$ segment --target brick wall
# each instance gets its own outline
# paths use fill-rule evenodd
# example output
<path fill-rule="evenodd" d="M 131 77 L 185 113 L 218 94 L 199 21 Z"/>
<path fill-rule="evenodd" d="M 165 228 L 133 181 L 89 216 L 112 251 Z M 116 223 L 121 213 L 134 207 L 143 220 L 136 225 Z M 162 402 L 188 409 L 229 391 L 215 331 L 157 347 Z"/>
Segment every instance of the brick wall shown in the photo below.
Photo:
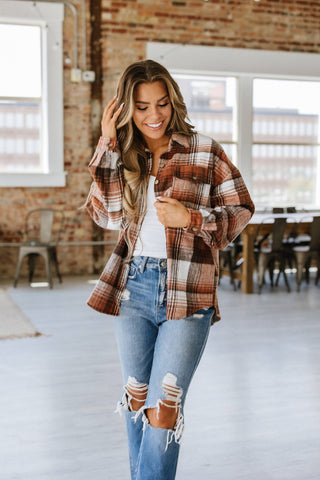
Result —
<path fill-rule="evenodd" d="M 145 48 L 148 41 L 197 44 L 228 47 L 312 52 L 320 54 L 320 2 L 300 0 L 213 0 L 208 1 L 190 0 L 183 1 L 135 0 L 120 1 L 102 0 L 103 97 L 105 102 L 112 96 L 120 73 L 129 63 L 145 58 Z M 70 82 L 70 64 L 64 63 L 64 109 L 65 169 L 68 173 L 66 188 L 20 188 L 0 189 L 0 241 L 20 240 L 26 211 L 35 207 L 48 205 L 64 209 L 67 217 L 62 240 L 91 240 L 92 225 L 86 213 L 77 209 L 85 200 L 90 183 L 86 167 L 92 151 L 91 128 L 90 120 L 91 110 L 90 98 L 91 86 L 85 83 L 77 84 Z M 58 252 L 62 274 L 74 274 L 93 272 L 92 247 L 60 247 Z M 0 276 L 13 277 L 18 249 L 0 248 Z M 66 8 L 64 27 L 64 59 L 72 58 L 73 40 L 73 16 Z M 82 0 L 72 1 L 77 8 L 79 15 L 79 58 L 82 59 Z M 90 19 L 88 0 L 86 4 L 87 40 L 87 60 L 89 65 L 89 27 Z M 105 239 L 115 238 L 114 232 L 105 232 Z M 101 257 L 100 268 L 106 259 Z"/>

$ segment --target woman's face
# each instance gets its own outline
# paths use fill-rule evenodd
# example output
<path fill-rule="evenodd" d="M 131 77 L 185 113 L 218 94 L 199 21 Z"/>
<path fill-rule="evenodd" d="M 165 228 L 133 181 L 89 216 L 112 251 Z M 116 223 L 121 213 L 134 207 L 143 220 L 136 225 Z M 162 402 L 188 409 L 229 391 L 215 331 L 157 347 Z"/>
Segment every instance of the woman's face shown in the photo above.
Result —
<path fill-rule="evenodd" d="M 172 109 L 167 90 L 165 84 L 161 81 L 157 81 L 152 83 L 142 83 L 137 86 L 135 92 L 135 105 L 133 117 L 133 120 L 136 126 L 142 134 L 146 142 L 149 146 L 154 143 L 162 140 L 166 135 L 166 130 L 171 118 Z"/>

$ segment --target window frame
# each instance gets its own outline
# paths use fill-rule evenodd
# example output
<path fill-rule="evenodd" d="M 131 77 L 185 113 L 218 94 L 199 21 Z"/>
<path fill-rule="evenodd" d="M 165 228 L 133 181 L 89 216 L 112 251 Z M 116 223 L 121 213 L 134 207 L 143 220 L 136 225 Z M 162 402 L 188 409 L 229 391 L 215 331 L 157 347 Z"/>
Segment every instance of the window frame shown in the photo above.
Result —
<path fill-rule="evenodd" d="M 43 173 L 0 173 L 0 187 L 61 187 L 66 185 L 66 172 L 64 172 L 64 138 L 63 115 L 63 36 L 62 31 L 64 16 L 64 8 L 63 3 L 53 3 L 17 1 L 2 1 L 0 5 L 0 23 L 20 25 L 33 25 L 41 27 L 42 85 L 41 115 L 42 125 L 41 144 L 40 149 L 42 157 L 41 164 L 45 166 Z"/>
<path fill-rule="evenodd" d="M 281 80 L 314 81 L 320 82 L 320 54 L 303 52 L 272 51 L 235 48 L 205 46 L 201 45 L 188 45 L 167 43 L 149 42 L 147 46 L 147 57 L 162 64 L 174 74 L 180 74 L 222 76 L 232 76 L 238 79 L 238 160 L 238 165 L 249 189 L 251 189 L 253 172 L 252 167 L 252 149 L 253 143 L 252 128 L 242 128 L 244 126 L 253 124 L 253 80 L 259 78 Z M 316 186 L 316 207 L 320 207 L 320 159 L 318 159 Z"/>

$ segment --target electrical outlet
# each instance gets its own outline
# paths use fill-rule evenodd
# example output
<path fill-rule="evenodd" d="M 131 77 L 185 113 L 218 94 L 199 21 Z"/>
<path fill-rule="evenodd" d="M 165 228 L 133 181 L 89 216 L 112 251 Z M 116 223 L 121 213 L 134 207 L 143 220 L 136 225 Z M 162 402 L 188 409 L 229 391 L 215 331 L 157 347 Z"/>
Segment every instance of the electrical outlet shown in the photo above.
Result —
<path fill-rule="evenodd" d="M 83 81 L 88 82 L 94 82 L 95 80 L 95 72 L 93 71 L 85 71 L 83 72 L 82 73 L 82 77 Z"/>
<path fill-rule="evenodd" d="M 71 68 L 71 82 L 81 83 L 81 70 L 77 68 L 73 68 L 72 70 Z"/>

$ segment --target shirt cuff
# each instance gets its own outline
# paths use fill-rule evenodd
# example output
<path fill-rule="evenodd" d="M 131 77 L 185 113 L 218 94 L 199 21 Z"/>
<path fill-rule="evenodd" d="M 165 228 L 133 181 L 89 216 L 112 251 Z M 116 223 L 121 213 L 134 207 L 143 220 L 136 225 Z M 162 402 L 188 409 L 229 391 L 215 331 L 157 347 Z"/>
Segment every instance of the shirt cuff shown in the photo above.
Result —
<path fill-rule="evenodd" d="M 107 151 L 108 150 L 113 150 L 116 148 L 117 144 L 117 139 L 108 137 L 100 136 L 98 144 L 98 148 L 101 150 Z"/>
<path fill-rule="evenodd" d="M 202 227 L 203 222 L 203 218 L 202 213 L 198 210 L 191 209 L 187 208 L 190 214 L 190 222 L 188 226 L 183 229 L 187 231 L 194 233 L 192 234 L 198 234 L 200 231 Z"/>
<path fill-rule="evenodd" d="M 92 159 L 91 160 L 89 164 L 89 167 L 95 167 L 99 166 L 101 160 L 104 154 L 109 151 L 114 153 L 114 152 L 118 145 L 117 140 L 116 138 L 112 139 L 108 137 L 103 137 L 102 135 L 99 139 L 99 141 Z"/>

